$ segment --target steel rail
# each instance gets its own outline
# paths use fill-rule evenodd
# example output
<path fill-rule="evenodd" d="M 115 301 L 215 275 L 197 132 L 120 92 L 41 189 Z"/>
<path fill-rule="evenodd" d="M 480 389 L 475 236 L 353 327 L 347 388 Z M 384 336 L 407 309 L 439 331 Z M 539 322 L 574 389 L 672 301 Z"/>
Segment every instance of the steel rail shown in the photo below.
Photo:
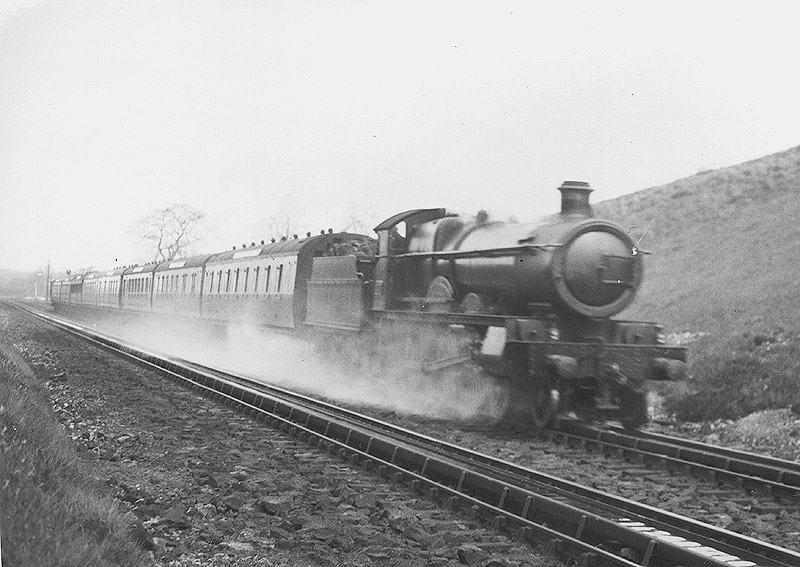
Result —
<path fill-rule="evenodd" d="M 468 458 L 454 459 L 452 454 L 443 456 L 434 448 L 416 446 L 427 438 L 413 433 L 412 439 L 397 439 L 411 432 L 397 431 L 391 436 L 344 418 L 330 415 L 330 408 L 323 411 L 300 403 L 297 398 L 287 400 L 266 392 L 263 386 L 254 387 L 216 373 L 199 370 L 176 360 L 140 350 L 106 336 L 35 312 L 39 317 L 97 344 L 167 373 L 213 395 L 239 405 L 249 412 L 264 416 L 281 426 L 294 428 L 301 436 L 311 438 L 344 456 L 379 466 L 379 471 L 397 480 L 410 481 L 413 488 L 425 487 L 432 498 L 491 517 L 496 527 L 515 531 L 525 540 L 547 543 L 550 549 L 577 557 L 581 565 L 695 566 L 727 565 L 733 567 L 800 565 L 800 554 L 672 514 L 628 502 L 641 516 L 631 513 L 615 517 L 596 513 L 598 499 L 620 499 L 581 487 L 591 506 L 578 507 L 574 494 L 569 502 L 564 494 L 554 494 L 552 483 L 573 484 L 549 477 L 550 490 L 530 490 L 533 477 L 540 483 L 544 475 L 473 452 Z M 661 525 L 662 520 L 649 515 L 654 510 L 660 514 L 659 518 L 680 519 L 688 529 L 669 524 Z M 466 450 L 435 440 L 436 449 L 444 447 L 466 454 Z M 525 482 L 512 482 L 512 475 L 527 477 Z M 391 426 L 378 421 L 383 430 Z"/>
<path fill-rule="evenodd" d="M 766 455 L 762 455 L 743 450 L 739 450 L 721 446 L 714 446 L 699 441 L 648 431 L 628 431 L 619 427 L 608 427 L 609 431 L 619 434 L 630 435 L 653 441 L 660 441 L 674 445 L 705 451 L 712 451 L 718 454 L 731 458 L 745 460 L 751 462 L 789 471 L 798 475 L 796 482 L 790 483 L 800 485 L 800 461 L 792 461 Z"/>
<path fill-rule="evenodd" d="M 780 564 L 792 565 L 800 556 L 791 551 L 785 556 L 784 549 L 672 513 L 599 491 L 486 455 L 386 423 L 358 413 L 289 391 L 280 390 L 283 394 L 332 416 L 373 430 L 377 428 L 397 442 L 413 446 L 415 450 L 426 454 L 433 451 L 439 456 L 452 460 L 455 464 L 510 486 L 514 485 L 533 493 L 562 501 L 580 502 L 581 510 L 591 510 L 609 520 L 632 525 L 645 532 L 651 531 L 655 534 L 669 534 L 668 539 L 683 546 L 695 545 L 698 536 L 714 543 L 718 551 L 722 549 L 729 559 L 737 554 L 751 554 L 753 559 L 758 559 L 758 555 L 772 557 Z M 241 380 L 234 375 L 200 365 L 196 365 L 204 371 L 214 372 L 229 379 Z M 357 444 L 356 437 L 349 437 L 347 443 L 350 448 L 365 449 Z M 417 461 L 420 466 L 425 471 L 424 461 Z M 760 552 L 753 554 L 751 550 L 760 548 Z M 708 553 L 711 547 L 705 546 L 703 550 Z M 625 515 L 628 520 L 620 520 Z"/>
<path fill-rule="evenodd" d="M 597 447 L 603 450 L 614 450 L 622 457 L 635 459 L 641 463 L 658 466 L 665 469 L 694 471 L 720 482 L 725 482 L 750 490 L 766 492 L 777 498 L 782 498 L 796 505 L 800 503 L 800 463 L 770 457 L 659 434 L 629 431 L 615 427 L 601 428 L 566 420 L 559 424 L 558 429 L 544 432 L 544 436 L 563 440 L 567 443 L 576 443 L 585 448 Z"/>

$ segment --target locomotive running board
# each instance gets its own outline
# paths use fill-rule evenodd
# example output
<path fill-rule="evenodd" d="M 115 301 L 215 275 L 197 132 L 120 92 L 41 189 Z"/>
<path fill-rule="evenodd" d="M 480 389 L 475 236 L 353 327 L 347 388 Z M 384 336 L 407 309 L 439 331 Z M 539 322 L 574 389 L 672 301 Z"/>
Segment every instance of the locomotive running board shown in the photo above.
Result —
<path fill-rule="evenodd" d="M 374 309 L 370 311 L 374 316 L 394 321 L 403 321 L 428 323 L 437 324 L 452 324 L 476 326 L 505 326 L 509 316 L 478 314 L 435 312 L 405 311 L 397 310 L 378 310 Z M 527 317 L 512 317 L 516 319 L 524 319 Z"/>

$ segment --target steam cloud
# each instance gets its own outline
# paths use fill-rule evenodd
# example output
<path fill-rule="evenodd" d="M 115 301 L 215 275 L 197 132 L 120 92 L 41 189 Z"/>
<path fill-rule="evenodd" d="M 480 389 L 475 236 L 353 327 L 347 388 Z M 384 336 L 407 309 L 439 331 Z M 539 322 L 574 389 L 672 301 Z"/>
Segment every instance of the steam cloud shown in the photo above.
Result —
<path fill-rule="evenodd" d="M 153 351 L 179 357 L 212 367 L 244 375 L 262 382 L 351 404 L 359 404 L 408 414 L 455 420 L 482 419 L 495 420 L 501 416 L 506 403 L 501 386 L 488 375 L 454 371 L 428 375 L 406 369 L 399 365 L 371 372 L 347 370 L 346 366 L 321 360 L 311 342 L 249 325 L 229 325 L 224 332 L 216 332 L 197 324 L 178 324 L 170 326 L 148 320 L 122 323 L 107 318 L 100 320 L 92 319 L 91 325 L 98 330 Z"/>

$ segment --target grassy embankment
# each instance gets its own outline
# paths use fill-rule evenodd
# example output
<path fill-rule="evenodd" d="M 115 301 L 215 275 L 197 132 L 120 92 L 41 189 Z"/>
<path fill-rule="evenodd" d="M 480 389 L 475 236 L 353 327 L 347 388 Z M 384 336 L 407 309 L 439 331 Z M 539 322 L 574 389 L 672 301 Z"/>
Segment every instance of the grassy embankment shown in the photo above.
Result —
<path fill-rule="evenodd" d="M 654 253 L 646 258 L 645 281 L 634 304 L 620 316 L 626 318 L 662 321 L 667 332 L 691 333 L 689 343 L 691 350 L 690 379 L 680 387 L 669 389 L 665 407 L 683 420 L 732 419 L 760 410 L 790 407 L 800 413 L 800 201 L 800 147 L 731 167 L 702 173 L 659 187 L 649 189 L 596 205 L 597 212 L 630 227 L 637 239 L 649 225 L 640 247 Z"/>
<path fill-rule="evenodd" d="M 0 350 L 0 533 L 2 549 L 2 565 L 9 567 L 32 567 L 108 565 L 133 567 L 148 564 L 147 556 L 131 539 L 132 516 L 120 510 L 111 498 L 102 496 L 97 487 L 93 486 L 83 461 L 78 460 L 74 446 L 58 423 L 48 402 L 47 389 L 40 381 L 20 372 Z"/>

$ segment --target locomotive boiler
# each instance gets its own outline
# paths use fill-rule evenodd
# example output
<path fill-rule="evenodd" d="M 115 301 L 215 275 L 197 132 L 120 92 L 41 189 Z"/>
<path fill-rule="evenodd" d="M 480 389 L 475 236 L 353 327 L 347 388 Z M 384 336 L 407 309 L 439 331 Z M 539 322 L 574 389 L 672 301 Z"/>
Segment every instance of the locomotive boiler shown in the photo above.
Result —
<path fill-rule="evenodd" d="M 399 236 L 397 226 L 390 220 L 376 228 L 379 235 L 385 234 L 388 255 L 393 258 L 394 272 L 390 280 L 391 296 L 396 305 L 412 302 L 414 297 L 425 297 L 423 308 L 520 315 L 535 313 L 543 308 L 584 317 L 601 318 L 617 314 L 629 304 L 639 286 L 642 269 L 641 257 L 630 237 L 617 224 L 593 218 L 587 195 L 592 191 L 586 182 L 566 182 L 559 188 L 562 193 L 562 213 L 540 223 L 489 222 L 484 212 L 469 220 L 437 210 L 418 212 L 405 218 L 408 234 L 405 239 Z"/>

